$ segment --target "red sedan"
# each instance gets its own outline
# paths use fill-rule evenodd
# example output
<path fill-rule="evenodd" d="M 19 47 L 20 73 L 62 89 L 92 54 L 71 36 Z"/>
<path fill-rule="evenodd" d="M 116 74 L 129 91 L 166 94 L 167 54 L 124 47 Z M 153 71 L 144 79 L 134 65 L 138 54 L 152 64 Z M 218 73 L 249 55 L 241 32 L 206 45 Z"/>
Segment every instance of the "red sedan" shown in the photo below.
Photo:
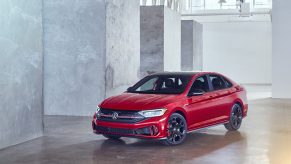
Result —
<path fill-rule="evenodd" d="M 119 95 L 111 97 L 105 100 L 98 106 L 93 118 L 92 125 L 94 133 L 98 134 L 102 134 L 106 137 L 112 139 L 118 139 L 121 137 L 135 137 L 147 139 L 161 139 L 165 145 L 176 145 L 183 142 L 188 132 L 199 129 L 215 125 L 223 124 L 227 130 L 234 131 L 240 128 L 243 118 L 247 115 L 248 107 L 245 89 L 228 78 L 218 73 L 206 72 L 164 72 L 147 76 L 131 87 L 125 92 Z"/>

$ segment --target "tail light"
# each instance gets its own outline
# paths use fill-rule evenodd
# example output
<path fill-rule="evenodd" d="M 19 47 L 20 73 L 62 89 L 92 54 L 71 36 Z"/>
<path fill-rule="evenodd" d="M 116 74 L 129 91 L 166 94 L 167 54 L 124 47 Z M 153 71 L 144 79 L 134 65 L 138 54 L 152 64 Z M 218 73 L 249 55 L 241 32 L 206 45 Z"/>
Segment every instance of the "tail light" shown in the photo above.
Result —
<path fill-rule="evenodd" d="M 245 91 L 245 88 L 243 86 L 239 85 L 238 85 L 235 87 L 236 91 Z"/>

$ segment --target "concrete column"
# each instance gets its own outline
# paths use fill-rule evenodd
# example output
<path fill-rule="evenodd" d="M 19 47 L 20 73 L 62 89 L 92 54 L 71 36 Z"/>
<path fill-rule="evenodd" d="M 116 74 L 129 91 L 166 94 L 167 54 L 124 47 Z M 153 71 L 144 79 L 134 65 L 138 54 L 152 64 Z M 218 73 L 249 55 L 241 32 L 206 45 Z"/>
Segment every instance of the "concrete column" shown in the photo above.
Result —
<path fill-rule="evenodd" d="M 138 79 L 140 63 L 140 42 L 140 30 L 139 1 L 133 0 L 77 0 L 72 3 L 71 0 L 51 0 L 49 1 L 44 1 L 44 30 L 45 80 L 44 91 L 45 97 L 44 101 L 45 107 L 45 114 L 52 115 L 92 115 L 97 105 L 106 97 L 123 92 L 128 87 L 135 83 Z"/>
<path fill-rule="evenodd" d="M 193 66 L 194 50 L 193 52 L 194 46 L 194 37 L 193 20 L 182 20 L 181 23 L 181 70 L 184 71 L 189 71 L 193 70 Z"/>
<path fill-rule="evenodd" d="M 202 39 L 203 28 L 202 24 L 199 23 L 192 20 L 182 20 L 181 27 L 181 69 L 184 71 L 202 70 L 202 66 L 203 60 L 202 62 L 203 54 L 203 37 Z"/>
<path fill-rule="evenodd" d="M 290 44 L 291 38 L 291 21 L 290 19 L 291 15 L 290 4 L 291 6 L 291 1 L 282 0 L 278 0 L 273 3 L 272 16 L 272 35 L 273 33 L 272 42 L 273 47 L 272 49 L 273 53 L 272 66 L 272 98 L 291 98 L 291 78 L 290 74 L 291 68 L 291 48 Z"/>
<path fill-rule="evenodd" d="M 193 51 L 194 55 L 193 64 L 193 70 L 202 70 L 203 68 L 203 25 L 195 21 L 193 23 L 193 40 L 194 46 Z"/>
<path fill-rule="evenodd" d="M 106 7 L 106 97 L 114 95 L 123 92 L 130 86 L 137 82 L 139 73 L 140 65 L 140 6 L 139 1 L 135 0 L 107 0 Z"/>
<path fill-rule="evenodd" d="M 0 89 L 1 87 L 0 96 L 0 149 L 9 146 L 13 145 L 41 136 L 43 133 L 43 119 L 42 88 L 42 78 L 43 74 L 42 67 L 43 60 L 42 37 L 42 0 L 36 0 L 24 1 L 16 0 L 12 1 L 6 0 L 1 0 L 0 3 Z"/>
<path fill-rule="evenodd" d="M 141 58 L 140 56 L 141 64 L 140 70 L 141 72 L 141 76 L 145 76 L 154 72 L 169 71 L 179 71 L 181 68 L 180 59 L 181 51 L 181 25 L 180 15 L 175 11 L 163 6 L 141 6 L 141 29 L 140 33 L 141 39 Z"/>
<path fill-rule="evenodd" d="M 48 1 L 43 1 L 44 35 L 44 69 L 45 73 L 44 80 L 44 102 L 45 114 L 52 115 L 92 115 L 96 106 L 101 101 L 105 98 L 105 0 L 99 0 L 94 1 L 90 0 L 76 0 L 73 4 L 71 0 L 52 0 Z"/>

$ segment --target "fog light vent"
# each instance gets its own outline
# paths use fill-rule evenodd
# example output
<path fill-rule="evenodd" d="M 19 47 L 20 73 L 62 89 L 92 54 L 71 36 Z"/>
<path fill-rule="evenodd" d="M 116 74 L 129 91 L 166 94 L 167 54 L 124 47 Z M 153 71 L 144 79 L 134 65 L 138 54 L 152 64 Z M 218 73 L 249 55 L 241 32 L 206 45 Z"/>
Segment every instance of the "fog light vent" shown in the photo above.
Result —
<path fill-rule="evenodd" d="M 141 135 L 154 136 L 158 134 L 159 132 L 157 126 L 153 126 L 155 125 L 143 128 L 137 129 L 135 131 L 136 134 Z"/>

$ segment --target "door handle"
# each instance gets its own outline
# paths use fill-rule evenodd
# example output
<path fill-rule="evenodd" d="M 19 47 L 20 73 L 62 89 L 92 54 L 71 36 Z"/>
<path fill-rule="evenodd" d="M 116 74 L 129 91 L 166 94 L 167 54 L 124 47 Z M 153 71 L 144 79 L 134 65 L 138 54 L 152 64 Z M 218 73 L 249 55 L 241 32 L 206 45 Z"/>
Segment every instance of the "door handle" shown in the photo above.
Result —
<path fill-rule="evenodd" d="M 213 98 L 217 95 L 210 95 L 209 98 Z"/>

